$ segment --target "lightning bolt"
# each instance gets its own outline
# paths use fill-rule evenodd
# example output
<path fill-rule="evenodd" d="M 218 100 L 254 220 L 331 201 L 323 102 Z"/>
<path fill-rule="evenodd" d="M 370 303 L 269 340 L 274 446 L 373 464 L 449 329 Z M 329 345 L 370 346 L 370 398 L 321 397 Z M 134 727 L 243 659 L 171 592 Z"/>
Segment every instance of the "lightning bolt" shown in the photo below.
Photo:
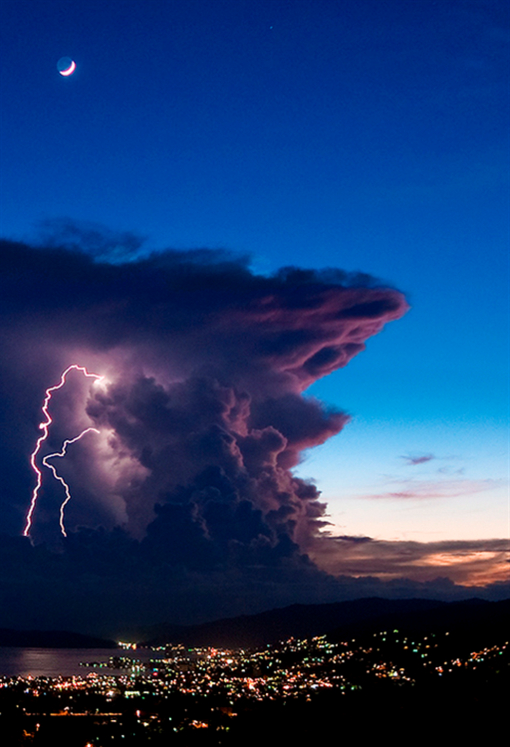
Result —
<path fill-rule="evenodd" d="M 39 425 L 39 429 L 42 430 L 42 435 L 37 439 L 35 447 L 30 457 L 30 464 L 36 475 L 36 484 L 33 491 L 30 506 L 27 514 L 25 528 L 22 536 L 29 537 L 33 516 L 42 482 L 42 473 L 37 464 L 37 457 L 42 447 L 43 443 L 47 440 L 49 433 L 49 429 L 53 421 L 49 413 L 49 406 L 53 393 L 65 386 L 67 374 L 72 370 L 76 370 L 82 372 L 85 377 L 101 381 L 104 377 L 94 373 L 89 372 L 86 368 L 73 363 L 65 369 L 61 375 L 59 383 L 46 389 L 43 405 L 41 410 L 45 419 Z M 80 438 L 91 429 L 87 429 L 77 437 L 69 441 L 64 441 L 61 453 L 57 453 L 44 458 L 43 465 L 52 470 L 55 478 L 65 485 L 66 491 L 66 499 L 60 509 L 61 529 L 65 537 L 66 535 L 63 526 L 63 510 L 70 497 L 69 489 L 63 480 L 56 472 L 53 465 L 46 464 L 45 460 L 54 456 L 64 456 L 68 444 L 80 439 Z"/>
<path fill-rule="evenodd" d="M 64 488 L 66 497 L 60 508 L 60 525 L 61 531 L 64 537 L 67 537 L 64 522 L 64 515 L 65 507 L 71 498 L 69 485 L 65 481 L 58 473 L 54 465 L 49 463 L 48 460 L 57 457 L 61 458 L 65 456 L 67 451 L 67 446 L 80 440 L 85 435 L 90 432 L 100 433 L 100 431 L 93 427 L 89 427 L 80 433 L 79 435 L 72 439 L 66 439 L 63 443 L 61 452 L 57 452 L 46 456 L 42 459 L 42 464 L 51 470 L 55 479 L 59 481 Z"/>

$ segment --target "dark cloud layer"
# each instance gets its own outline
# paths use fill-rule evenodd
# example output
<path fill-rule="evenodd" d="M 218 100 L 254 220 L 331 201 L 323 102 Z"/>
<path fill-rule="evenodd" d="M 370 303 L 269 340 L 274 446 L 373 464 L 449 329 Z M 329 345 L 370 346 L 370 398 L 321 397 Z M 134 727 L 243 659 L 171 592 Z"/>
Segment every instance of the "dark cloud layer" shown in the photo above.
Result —
<path fill-rule="evenodd" d="M 347 574 L 357 576 L 376 576 L 382 579 L 401 579 L 407 575 L 419 582 L 434 582 L 447 567 L 450 580 L 458 584 L 472 584 L 477 586 L 477 596 L 483 586 L 494 583 L 494 590 L 498 584 L 509 592 L 508 541 L 503 539 L 457 540 L 441 540 L 433 542 L 420 542 L 408 540 L 392 541 L 375 539 L 368 537 L 337 536 L 325 538 L 321 544 L 316 546 L 316 559 L 333 574 Z"/>
<path fill-rule="evenodd" d="M 69 539 L 62 545 L 69 554 L 79 526 L 94 531 L 121 531 L 140 562 L 199 573 L 237 569 L 285 569 L 305 575 L 319 573 L 306 554 L 324 523 L 324 509 L 315 486 L 291 474 L 304 452 L 342 430 L 348 416 L 302 394 L 311 383 L 344 365 L 364 348 L 365 341 L 408 310 L 402 294 L 363 275 L 334 270 L 316 271 L 286 268 L 269 277 L 253 274 L 246 260 L 221 251 L 164 251 L 120 264 L 118 246 L 127 240 L 132 258 L 141 248 L 135 237 L 65 230 L 62 239 L 44 247 L 0 241 L 0 287 L 2 412 L 4 490 L 2 499 L 6 531 L 21 533 L 34 480 L 27 461 L 37 438 L 44 392 L 70 363 L 78 363 L 106 378 L 95 387 L 78 372 L 70 372 L 66 386 L 54 394 L 50 407 L 54 423 L 40 458 L 90 425 L 100 429 L 70 448 L 59 468 L 72 487 L 73 499 L 65 509 Z M 30 531 L 34 543 L 59 541 L 58 509 L 62 499 L 61 486 L 46 473 Z"/>

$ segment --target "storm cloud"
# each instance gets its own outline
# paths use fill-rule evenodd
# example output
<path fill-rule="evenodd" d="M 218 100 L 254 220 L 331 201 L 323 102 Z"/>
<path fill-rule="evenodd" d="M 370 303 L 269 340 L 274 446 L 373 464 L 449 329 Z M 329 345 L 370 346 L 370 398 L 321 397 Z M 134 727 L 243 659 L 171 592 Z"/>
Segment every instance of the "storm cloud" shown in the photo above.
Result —
<path fill-rule="evenodd" d="M 74 232 L 42 247 L 2 240 L 0 251 L 4 399 L 4 428 L 12 427 L 9 452 L 17 451 L 14 467 L 26 492 L 8 496 L 10 523 L 21 522 L 33 476 L 22 463 L 33 447 L 44 392 L 72 362 L 106 377 L 99 387 L 72 371 L 64 389 L 55 393 L 51 405 L 54 424 L 46 447 L 54 449 L 88 425 L 100 429 L 69 449 L 60 469 L 72 486 L 73 498 L 66 510 L 66 528 L 119 526 L 147 545 L 147 551 L 171 562 L 210 567 L 232 563 L 273 565 L 299 555 L 324 524 L 324 506 L 314 485 L 292 475 L 304 452 L 339 432 L 348 420 L 347 415 L 302 394 L 314 381 L 341 367 L 364 349 L 365 341 L 408 310 L 402 294 L 364 275 L 330 269 L 319 271 L 285 268 L 268 277 L 252 273 L 247 260 L 219 250 L 163 251 L 119 264 L 116 236 Z M 47 473 L 30 534 L 36 542 L 54 539 L 58 531 L 55 515 L 61 488 Z M 137 241 L 128 235 L 128 248 L 138 249 Z M 11 486 L 16 481 L 11 464 Z"/>

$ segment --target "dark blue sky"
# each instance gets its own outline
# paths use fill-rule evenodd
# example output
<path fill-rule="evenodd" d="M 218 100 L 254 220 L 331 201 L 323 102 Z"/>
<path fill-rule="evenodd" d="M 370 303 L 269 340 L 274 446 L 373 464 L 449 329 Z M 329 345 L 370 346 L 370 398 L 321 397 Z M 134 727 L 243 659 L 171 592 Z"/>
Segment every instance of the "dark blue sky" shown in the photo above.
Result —
<path fill-rule="evenodd" d="M 31 241 L 60 232 L 63 218 L 91 231 L 96 224 L 145 236 L 147 249 L 222 248 L 250 256 L 254 272 L 267 276 L 281 266 L 334 267 L 369 273 L 405 293 L 412 311 L 367 343 L 367 350 L 341 370 L 315 383 L 307 393 L 353 415 L 343 432 L 310 452 L 295 474 L 315 480 L 328 506 L 332 535 L 369 536 L 380 542 L 378 553 L 367 553 L 358 542 L 347 572 L 391 578 L 405 570 L 395 560 L 400 543 L 443 542 L 404 572 L 423 581 L 440 575 L 478 584 L 504 577 L 500 553 L 491 542 L 508 536 L 508 418 L 509 72 L 510 10 L 504 0 L 175 0 L 113 1 L 2 0 L 0 30 L 0 233 L 4 238 Z M 66 79 L 57 74 L 57 60 L 66 54 L 76 61 L 76 72 Z M 347 566 L 328 550 L 316 562 L 341 573 Z"/>

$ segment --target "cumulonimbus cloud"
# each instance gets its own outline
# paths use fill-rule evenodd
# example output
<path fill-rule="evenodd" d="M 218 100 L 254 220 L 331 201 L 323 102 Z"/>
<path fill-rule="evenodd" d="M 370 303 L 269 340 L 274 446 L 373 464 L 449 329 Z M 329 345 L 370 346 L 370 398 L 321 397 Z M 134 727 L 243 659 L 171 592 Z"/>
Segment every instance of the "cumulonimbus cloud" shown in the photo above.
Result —
<path fill-rule="evenodd" d="M 347 364 L 386 323 L 402 316 L 408 307 L 402 294 L 364 275 L 332 270 L 317 271 L 285 268 L 270 276 L 254 275 L 246 260 L 220 251 L 164 251 L 120 264 L 97 257 L 97 231 L 91 253 L 77 250 L 76 230 L 70 247 L 53 240 L 49 248 L 5 241 L 0 246 L 2 339 L 5 351 L 3 384 L 11 390 L 7 416 L 15 421 L 30 406 L 33 423 L 44 391 L 68 364 L 77 362 L 106 377 L 104 386 L 88 389 L 85 407 L 83 386 L 75 382 L 77 397 L 54 396 L 53 408 L 59 437 L 73 437 L 86 420 L 102 433 L 66 456 L 69 479 L 79 486 L 66 510 L 69 530 L 81 525 L 122 526 L 170 563 L 192 562 L 198 567 L 230 563 L 271 565 L 296 556 L 324 524 L 325 508 L 314 485 L 294 476 L 292 470 L 306 449 L 316 446 L 341 430 L 349 416 L 302 394 L 314 381 Z M 44 538 L 53 526 L 49 488 L 34 516 L 33 538 Z M 13 428 L 11 445 L 28 454 L 29 428 Z M 16 494 L 18 512 L 24 497 Z"/>

